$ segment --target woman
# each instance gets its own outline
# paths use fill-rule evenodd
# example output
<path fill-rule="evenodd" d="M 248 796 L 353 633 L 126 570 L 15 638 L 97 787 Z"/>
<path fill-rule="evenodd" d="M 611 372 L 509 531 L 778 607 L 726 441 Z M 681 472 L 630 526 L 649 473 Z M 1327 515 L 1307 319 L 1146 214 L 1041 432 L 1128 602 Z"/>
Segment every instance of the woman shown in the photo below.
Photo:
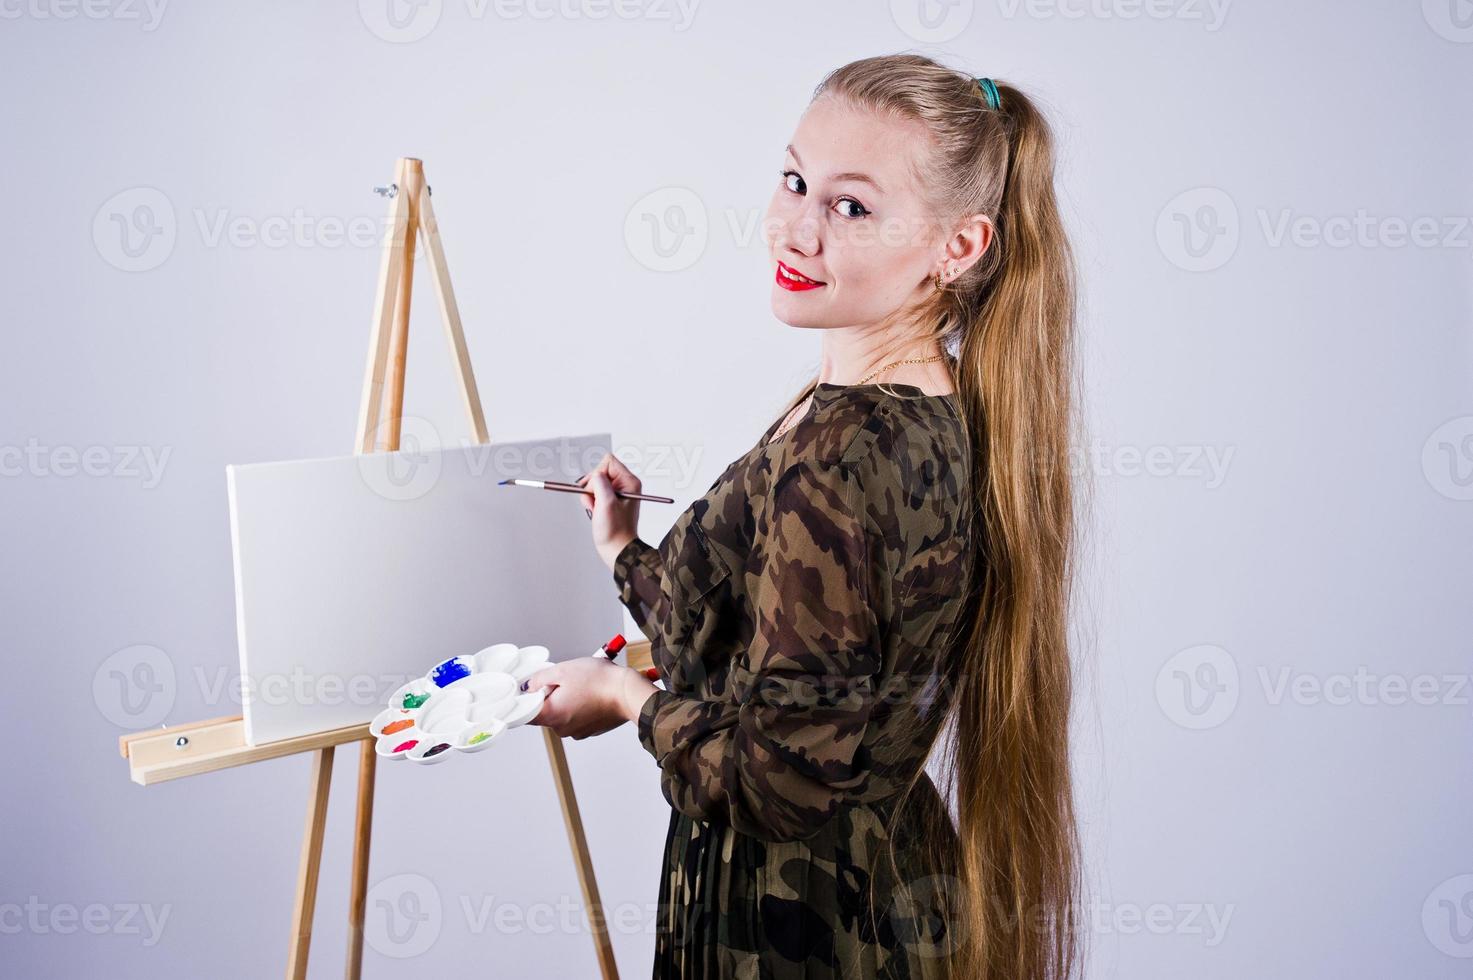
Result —
<path fill-rule="evenodd" d="M 632 670 L 589 657 L 537 673 L 530 686 L 552 688 L 536 721 L 577 739 L 633 721 L 671 803 L 655 977 L 941 977 L 1024 980 L 1069 975 L 1076 961 L 1077 850 L 1067 751 L 1070 674 L 1065 640 L 1073 506 L 1068 466 L 1074 297 L 1072 262 L 1054 198 L 1051 138 L 1043 117 L 1019 89 L 958 73 L 918 55 L 858 60 L 833 72 L 820 84 L 789 145 L 765 224 L 774 267 L 773 312 L 788 325 L 822 331 L 820 371 L 747 454 L 735 460 L 654 549 L 636 536 L 638 504 L 615 497 L 641 482 L 612 455 L 579 481 L 591 490 L 594 540 L 635 620 L 650 639 L 663 691 Z M 924 767 L 948 717 L 942 794 Z"/>

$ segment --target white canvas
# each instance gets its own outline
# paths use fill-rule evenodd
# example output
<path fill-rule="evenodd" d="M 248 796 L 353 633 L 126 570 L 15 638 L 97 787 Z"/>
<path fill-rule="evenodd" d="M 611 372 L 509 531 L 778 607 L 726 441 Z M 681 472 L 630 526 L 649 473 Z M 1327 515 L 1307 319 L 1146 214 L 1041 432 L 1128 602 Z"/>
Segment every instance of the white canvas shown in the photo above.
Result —
<path fill-rule="evenodd" d="M 397 687 L 441 660 L 503 642 L 549 647 L 554 661 L 587 655 L 623 628 L 623 616 L 611 574 L 593 549 L 581 495 L 497 485 L 508 477 L 573 481 L 610 451 L 609 434 L 524 442 L 227 466 L 246 740 L 253 745 L 370 721 Z"/>

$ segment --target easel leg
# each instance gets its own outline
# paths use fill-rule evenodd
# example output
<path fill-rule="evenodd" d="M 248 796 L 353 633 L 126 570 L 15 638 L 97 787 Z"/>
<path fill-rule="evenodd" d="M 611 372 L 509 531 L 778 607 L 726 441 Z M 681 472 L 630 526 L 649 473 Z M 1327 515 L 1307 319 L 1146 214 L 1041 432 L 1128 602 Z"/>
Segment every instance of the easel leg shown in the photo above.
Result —
<path fill-rule="evenodd" d="M 313 763 L 306 823 L 299 864 L 299 871 L 293 915 L 293 927 L 286 974 L 289 980 L 306 980 L 307 966 L 333 762 L 334 748 L 330 746 L 317 752 Z"/>
<path fill-rule="evenodd" d="M 359 777 L 349 910 L 349 928 L 346 976 L 347 980 L 359 980 L 361 973 L 364 923 L 376 768 L 375 743 L 370 739 L 360 743 Z"/>
<path fill-rule="evenodd" d="M 420 231 L 423 238 L 425 257 L 430 267 L 448 341 L 454 360 L 463 400 L 472 427 L 475 444 L 485 444 L 490 442 L 473 370 L 432 202 L 432 197 L 427 191 L 421 197 L 418 212 Z"/>
<path fill-rule="evenodd" d="M 618 974 L 605 918 L 570 773 L 561 739 L 551 729 L 543 727 L 543 734 L 578 874 L 584 902 L 587 909 L 601 975 L 607 980 L 617 980 Z"/>
<path fill-rule="evenodd" d="M 418 159 L 404 159 L 403 164 L 403 181 L 399 192 L 405 200 L 405 224 L 403 244 L 398 264 L 400 269 L 397 294 L 394 299 L 393 330 L 390 345 L 390 360 L 386 367 L 385 389 L 388 428 L 386 448 L 392 452 L 400 449 L 407 348 L 407 338 L 412 294 L 414 261 L 419 220 L 419 210 L 424 180 L 422 165 Z"/>
<path fill-rule="evenodd" d="M 390 347 L 390 342 L 403 268 L 403 247 L 408 230 L 408 213 L 407 196 L 401 191 L 405 184 L 406 160 L 401 159 L 396 167 L 395 183 L 401 189 L 391 200 L 388 213 L 388 238 L 382 253 L 369 351 L 365 372 L 354 452 L 375 453 Z"/>
<path fill-rule="evenodd" d="M 390 427 L 383 447 L 389 451 L 398 450 L 400 442 L 409 314 L 413 280 L 413 262 L 419 218 L 418 205 L 424 183 L 421 161 L 401 158 L 396 169 L 397 194 L 389 209 L 390 240 L 385 245 L 380 273 L 372 338 L 354 452 L 370 453 L 378 449 L 380 416 L 386 399 Z M 361 975 L 365 912 L 377 757 L 373 739 L 361 742 L 348 917 L 346 976 L 347 980 L 357 980 Z"/>

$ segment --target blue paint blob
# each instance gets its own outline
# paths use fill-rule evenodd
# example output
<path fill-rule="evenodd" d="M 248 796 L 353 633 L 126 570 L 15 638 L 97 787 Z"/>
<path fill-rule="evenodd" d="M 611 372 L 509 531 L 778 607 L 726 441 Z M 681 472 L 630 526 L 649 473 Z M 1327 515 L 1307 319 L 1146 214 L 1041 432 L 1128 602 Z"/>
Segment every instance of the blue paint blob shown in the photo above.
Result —
<path fill-rule="evenodd" d="M 471 670 L 462 662 L 453 658 L 437 665 L 430 674 L 430 678 L 437 686 L 442 688 L 469 675 Z"/>

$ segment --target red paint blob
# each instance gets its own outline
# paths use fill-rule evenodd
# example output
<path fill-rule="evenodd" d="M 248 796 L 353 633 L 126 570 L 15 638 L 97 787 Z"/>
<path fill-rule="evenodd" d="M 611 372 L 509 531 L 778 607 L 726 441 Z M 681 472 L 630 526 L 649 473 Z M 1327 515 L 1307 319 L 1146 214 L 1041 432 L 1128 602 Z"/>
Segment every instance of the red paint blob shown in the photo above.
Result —
<path fill-rule="evenodd" d="M 394 752 L 399 752 L 408 750 L 416 746 L 418 741 L 416 738 L 405 742 L 395 747 Z"/>

